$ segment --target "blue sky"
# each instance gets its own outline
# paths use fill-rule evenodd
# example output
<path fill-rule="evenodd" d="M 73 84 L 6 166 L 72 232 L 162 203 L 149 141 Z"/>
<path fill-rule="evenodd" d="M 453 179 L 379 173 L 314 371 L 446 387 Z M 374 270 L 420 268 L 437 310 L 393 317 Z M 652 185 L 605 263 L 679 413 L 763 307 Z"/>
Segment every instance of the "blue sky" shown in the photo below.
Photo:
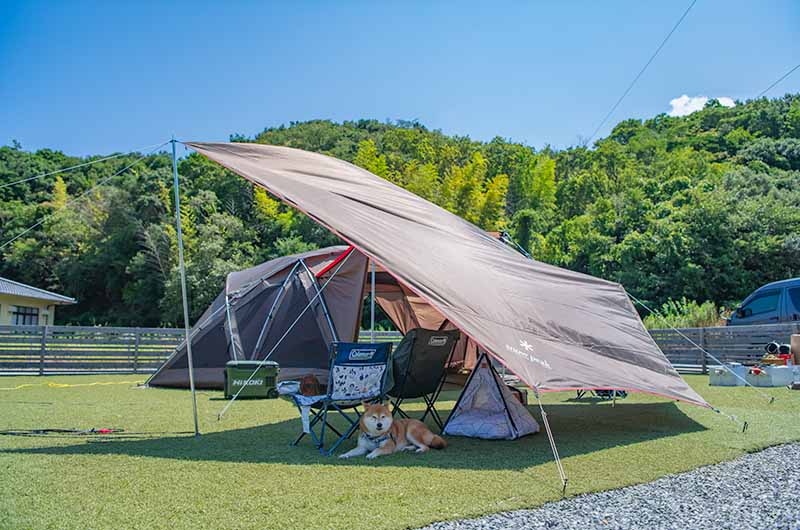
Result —
<path fill-rule="evenodd" d="M 1 2 L 0 16 L 0 145 L 17 139 L 25 149 L 54 148 L 78 155 L 123 151 L 160 142 L 174 133 L 179 139 L 226 140 L 231 133 L 255 134 L 268 126 L 308 119 L 418 119 L 429 127 L 482 140 L 500 136 L 539 147 L 548 144 L 563 148 L 588 137 L 690 2 L 618 1 L 510 2 L 194 2 Z M 800 61 L 800 1 L 699 0 L 690 14 L 600 134 L 625 117 L 647 117 L 670 110 L 670 101 L 683 96 L 751 98 Z M 767 95 L 800 92 L 800 70 Z"/>

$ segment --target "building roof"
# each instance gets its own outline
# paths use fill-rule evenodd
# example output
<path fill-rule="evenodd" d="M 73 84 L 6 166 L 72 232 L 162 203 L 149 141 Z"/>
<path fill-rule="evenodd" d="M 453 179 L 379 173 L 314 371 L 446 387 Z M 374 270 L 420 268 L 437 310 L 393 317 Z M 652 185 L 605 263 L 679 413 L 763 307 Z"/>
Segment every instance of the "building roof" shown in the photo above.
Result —
<path fill-rule="evenodd" d="M 72 304 L 77 303 L 75 299 L 70 297 L 41 289 L 11 280 L 6 278 L 0 277 L 0 294 L 31 298 L 49 301 L 58 304 Z"/>

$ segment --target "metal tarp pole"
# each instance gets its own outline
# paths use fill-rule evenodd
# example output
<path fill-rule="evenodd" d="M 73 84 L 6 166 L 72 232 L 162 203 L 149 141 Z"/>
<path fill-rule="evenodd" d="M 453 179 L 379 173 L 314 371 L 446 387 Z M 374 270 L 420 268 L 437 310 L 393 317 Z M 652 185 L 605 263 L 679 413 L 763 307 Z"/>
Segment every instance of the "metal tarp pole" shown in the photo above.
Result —
<path fill-rule="evenodd" d="M 370 339 L 373 344 L 375 341 L 375 265 L 374 260 L 370 259 L 371 269 L 371 286 L 370 319 Z"/>
<path fill-rule="evenodd" d="M 175 200 L 176 226 L 178 245 L 178 251 L 183 311 L 185 335 L 185 340 L 187 351 L 188 369 L 193 409 L 194 431 L 196 437 L 200 435 L 199 428 L 196 396 L 194 380 L 192 349 L 191 341 L 185 267 L 181 221 L 179 184 L 177 167 L 176 144 L 174 137 L 171 141 L 172 150 L 173 177 Z"/>

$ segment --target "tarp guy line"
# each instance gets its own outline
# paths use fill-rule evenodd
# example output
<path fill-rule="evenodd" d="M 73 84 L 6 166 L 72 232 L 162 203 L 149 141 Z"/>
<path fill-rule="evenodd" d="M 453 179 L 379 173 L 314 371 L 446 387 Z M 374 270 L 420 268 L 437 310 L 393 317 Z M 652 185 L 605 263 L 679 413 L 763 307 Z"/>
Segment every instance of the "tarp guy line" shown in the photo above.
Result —
<path fill-rule="evenodd" d="M 113 178 L 123 173 L 144 159 L 151 155 L 161 147 L 170 142 L 164 142 L 149 152 L 143 155 L 127 166 L 96 184 L 76 197 L 68 201 L 63 208 L 45 216 L 37 222 L 24 230 L 24 231 L 0 245 L 1 250 L 21 237 L 41 225 L 49 219 L 57 215 L 68 207 L 96 189 L 102 186 Z"/>
<path fill-rule="evenodd" d="M 164 142 L 157 145 L 152 145 L 124 152 L 93 160 L 57 170 L 7 183 L 0 186 L 0 189 L 2 189 L 26 182 L 61 173 L 65 173 L 79 168 L 89 166 L 101 162 L 144 151 L 153 148 L 157 149 L 169 142 Z"/>

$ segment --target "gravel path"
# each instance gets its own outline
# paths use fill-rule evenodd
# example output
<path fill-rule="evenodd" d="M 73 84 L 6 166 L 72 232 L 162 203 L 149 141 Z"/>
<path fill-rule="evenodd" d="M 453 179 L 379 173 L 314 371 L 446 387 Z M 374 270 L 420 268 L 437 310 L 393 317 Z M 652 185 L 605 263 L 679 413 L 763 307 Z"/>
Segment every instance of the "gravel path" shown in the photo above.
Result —
<path fill-rule="evenodd" d="M 424 530 L 513 529 L 675 529 L 800 529 L 800 443 L 771 448 L 727 462 L 697 469 L 683 474 L 667 476 L 650 483 L 600 493 L 590 494 L 547 504 L 538 509 L 504 512 L 476 519 L 436 523 Z"/>

